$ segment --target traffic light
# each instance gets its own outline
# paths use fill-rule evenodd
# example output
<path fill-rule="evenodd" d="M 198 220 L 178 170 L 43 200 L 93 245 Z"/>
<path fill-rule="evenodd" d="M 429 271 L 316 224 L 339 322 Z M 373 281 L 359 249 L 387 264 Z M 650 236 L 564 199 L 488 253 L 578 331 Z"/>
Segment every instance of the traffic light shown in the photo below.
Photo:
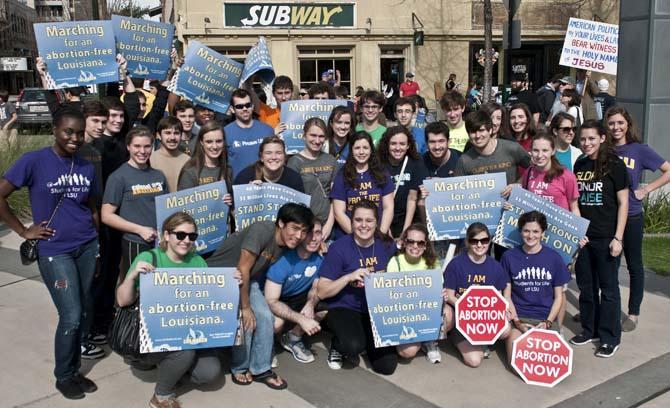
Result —
<path fill-rule="evenodd" d="M 424 43 L 424 31 L 414 31 L 413 38 L 413 42 L 415 46 L 422 46 Z"/>

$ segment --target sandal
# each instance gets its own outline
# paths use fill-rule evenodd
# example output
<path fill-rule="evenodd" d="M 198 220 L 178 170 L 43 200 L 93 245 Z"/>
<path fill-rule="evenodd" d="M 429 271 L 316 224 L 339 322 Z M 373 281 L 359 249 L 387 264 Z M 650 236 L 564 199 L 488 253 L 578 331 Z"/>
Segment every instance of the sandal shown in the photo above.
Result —
<path fill-rule="evenodd" d="M 281 383 L 278 385 L 272 383 L 271 380 L 278 380 L 279 378 L 276 373 L 271 370 L 270 370 L 258 375 L 252 375 L 254 382 L 258 382 L 262 383 L 275 390 L 282 390 L 287 388 L 287 382 L 281 378 Z"/>
<path fill-rule="evenodd" d="M 231 378 L 232 382 L 238 385 L 243 386 L 247 386 L 252 384 L 253 380 L 248 377 L 248 373 L 231 373 Z M 244 378 L 244 380 L 240 380 L 239 378 Z"/>

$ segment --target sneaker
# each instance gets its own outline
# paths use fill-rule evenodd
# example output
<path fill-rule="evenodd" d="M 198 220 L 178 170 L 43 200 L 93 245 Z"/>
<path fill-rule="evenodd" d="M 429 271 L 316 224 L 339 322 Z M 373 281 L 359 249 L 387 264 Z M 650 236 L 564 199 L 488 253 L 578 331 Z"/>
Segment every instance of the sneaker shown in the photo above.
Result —
<path fill-rule="evenodd" d="M 151 408 L 182 408 L 175 396 L 171 396 L 163 399 L 159 399 L 154 393 L 149 403 Z"/>
<path fill-rule="evenodd" d="M 296 339 L 290 332 L 282 334 L 280 341 L 283 348 L 292 353 L 293 357 L 299 362 L 304 363 L 312 363 L 315 359 L 313 353 L 305 346 L 301 338 Z"/>
<path fill-rule="evenodd" d="M 575 336 L 570 339 L 570 343 L 574 345 L 583 345 L 597 341 L 599 341 L 599 338 L 593 338 L 586 336 L 582 333 Z"/>
<path fill-rule="evenodd" d="M 89 343 L 96 345 L 103 345 L 107 344 L 107 337 L 105 334 L 99 333 L 92 333 L 88 335 L 87 339 Z"/>
<path fill-rule="evenodd" d="M 637 319 L 631 319 L 630 316 L 626 316 L 622 323 L 622 331 L 625 332 L 630 332 L 635 330 L 637 325 Z"/>
<path fill-rule="evenodd" d="M 436 341 L 432 341 L 430 342 L 426 342 L 422 343 L 422 349 L 426 354 L 426 358 L 430 363 L 435 364 L 441 362 L 441 355 Z"/>
<path fill-rule="evenodd" d="M 338 351 L 331 345 L 331 347 L 328 354 L 327 361 L 329 367 L 334 370 L 338 370 L 342 368 L 343 361 L 343 357 L 341 353 Z"/>
<path fill-rule="evenodd" d="M 56 380 L 56 388 L 65 398 L 75 400 L 84 398 L 85 394 L 81 387 L 73 378 L 65 380 Z"/>
<path fill-rule="evenodd" d="M 595 356 L 603 358 L 607 358 L 611 357 L 615 354 L 619 347 L 619 345 L 602 344 L 597 350 L 595 354 Z"/>
<path fill-rule="evenodd" d="M 98 346 L 90 343 L 81 343 L 81 358 L 86 359 L 99 359 L 105 356 L 104 350 Z"/>
<path fill-rule="evenodd" d="M 91 380 L 87 378 L 80 373 L 78 373 L 73 377 L 73 381 L 79 385 L 82 391 L 86 393 L 91 393 L 96 392 L 98 388 L 96 384 Z"/>

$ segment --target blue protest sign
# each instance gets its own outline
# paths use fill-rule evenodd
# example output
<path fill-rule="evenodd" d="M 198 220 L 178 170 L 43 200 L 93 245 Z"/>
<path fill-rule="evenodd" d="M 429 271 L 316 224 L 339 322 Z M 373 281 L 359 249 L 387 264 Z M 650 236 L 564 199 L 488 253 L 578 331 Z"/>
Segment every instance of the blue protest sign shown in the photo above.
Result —
<path fill-rule="evenodd" d="M 326 124 L 333 109 L 337 106 L 347 106 L 347 100 L 292 100 L 281 103 L 280 122 L 285 123 L 287 128 L 282 134 L 286 147 L 287 154 L 296 154 L 304 148 L 303 131 L 303 126 L 305 121 L 313 117 L 320 117 Z"/>
<path fill-rule="evenodd" d="M 264 37 L 260 37 L 259 40 L 249 51 L 246 58 L 242 75 L 240 81 L 240 85 L 245 82 L 253 75 L 257 74 L 261 77 L 262 81 L 268 84 L 274 82 L 275 75 L 270 55 Z"/>
<path fill-rule="evenodd" d="M 229 106 L 230 97 L 233 91 L 238 88 L 239 81 L 243 70 L 243 65 L 205 46 L 197 41 L 190 41 L 183 65 L 175 74 L 169 86 L 168 90 L 191 101 L 195 104 L 206 107 L 218 112 L 225 113 Z"/>
<path fill-rule="evenodd" d="M 548 227 L 542 238 L 543 243 L 558 252 L 562 257 L 566 264 L 570 264 L 579 247 L 579 240 L 585 236 L 589 225 L 590 221 L 574 214 L 550 202 L 542 197 L 520 187 L 514 187 L 508 200 L 512 207 L 503 211 L 502 216 L 494 237 L 494 242 L 505 247 L 513 247 L 521 245 L 523 241 L 518 230 L 518 217 L 525 212 L 536 210 L 546 215 Z"/>
<path fill-rule="evenodd" d="M 196 251 L 200 254 L 208 253 L 216 249 L 225 238 L 227 233 L 229 206 L 223 202 L 223 196 L 227 193 L 226 182 L 220 181 L 164 195 L 155 198 L 157 226 L 160 229 L 165 219 L 177 211 L 189 213 L 194 219 L 198 229 L 198 239 L 195 244 Z"/>
<path fill-rule="evenodd" d="M 113 30 L 111 21 L 78 21 L 68 22 L 37 23 L 33 25 L 39 54 L 47 65 L 47 89 L 56 89 L 118 81 L 118 66 L 116 62 L 116 49 Z"/>
<path fill-rule="evenodd" d="M 308 207 L 310 203 L 310 196 L 299 192 L 293 189 L 279 184 L 271 183 L 262 183 L 261 185 L 249 184 L 233 185 L 233 192 L 235 204 L 235 215 L 236 227 L 238 231 L 242 230 L 257 221 L 266 220 L 276 220 L 278 210 L 285 204 L 290 202 L 303 204 Z"/>
<path fill-rule="evenodd" d="M 505 173 L 492 173 L 479 175 L 445 178 L 436 178 L 426 179 L 423 184 L 429 190 L 429 195 L 426 199 L 427 226 L 429 231 L 431 240 L 439 240 L 464 238 L 469 225 L 475 222 L 480 222 L 486 225 L 492 235 L 495 231 L 501 216 L 503 200 L 500 194 L 506 185 Z"/>
<path fill-rule="evenodd" d="M 125 57 L 128 63 L 128 69 L 130 77 L 158 79 L 162 80 L 166 78 L 171 61 L 170 56 L 175 27 L 171 24 L 116 15 L 112 15 L 112 19 L 117 51 Z"/>
<path fill-rule="evenodd" d="M 151 273 L 140 273 L 140 353 L 232 346 L 235 342 L 238 323 L 239 282 L 234 278 L 235 268 L 160 268 Z"/>
<path fill-rule="evenodd" d="M 443 278 L 441 270 L 424 270 L 420 271 L 395 272 L 372 274 L 365 278 L 365 291 L 375 346 L 380 347 L 393 346 L 401 344 L 438 340 L 442 321 L 442 307 L 443 303 L 441 294 Z"/>

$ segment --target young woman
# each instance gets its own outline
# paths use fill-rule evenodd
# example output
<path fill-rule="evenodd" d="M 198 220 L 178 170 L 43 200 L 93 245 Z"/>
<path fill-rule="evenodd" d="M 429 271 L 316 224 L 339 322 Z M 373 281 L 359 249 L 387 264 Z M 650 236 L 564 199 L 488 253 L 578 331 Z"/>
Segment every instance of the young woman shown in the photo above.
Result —
<path fill-rule="evenodd" d="M 634 121 L 628 112 L 622 107 L 609 108 L 605 115 L 605 121 L 612 136 L 616 152 L 623 160 L 626 165 L 630 180 L 628 216 L 623 238 L 623 249 L 630 276 L 630 294 L 628 304 L 628 314 L 622 324 L 622 331 L 631 331 L 635 329 L 638 321 L 644 290 L 644 269 L 642 259 L 642 241 L 644 225 L 644 215 L 642 211 L 642 201 L 647 195 L 670 181 L 670 164 L 660 156 L 649 146 L 641 143 Z M 663 175 L 645 186 L 640 187 L 641 178 L 645 170 L 655 171 L 660 169 Z"/>
<path fill-rule="evenodd" d="M 491 133 L 491 138 L 501 138 L 511 140 L 515 140 L 510 136 L 509 125 L 509 121 L 506 109 L 500 104 L 493 102 L 488 102 L 479 107 L 490 115 L 493 125 Z"/>
<path fill-rule="evenodd" d="M 397 238 L 413 222 L 419 201 L 419 187 L 427 176 L 427 171 L 417 151 L 415 140 L 410 130 L 403 126 L 394 126 L 387 129 L 383 136 L 377 149 L 377 154 L 379 161 L 391 175 L 394 186 L 394 213 L 391 225 L 391 235 Z"/>
<path fill-rule="evenodd" d="M 532 115 L 527 105 L 522 103 L 517 103 L 512 106 L 510 110 L 509 123 L 511 129 L 511 133 L 514 138 L 526 151 L 530 152 L 532 140 L 536 134 L 536 130 Z"/>
<path fill-rule="evenodd" d="M 339 167 L 343 167 L 349 154 L 350 149 L 350 145 L 349 141 L 354 132 L 355 125 L 354 114 L 348 106 L 338 106 L 333 109 L 328 121 L 328 126 L 327 139 L 324 145 L 323 150 L 333 156 L 336 160 Z"/>
<path fill-rule="evenodd" d="M 0 217 L 13 231 L 26 240 L 38 240 L 38 268 L 58 312 L 59 319 L 55 335 L 55 367 L 56 387 L 67 399 L 81 399 L 88 393 L 97 391 L 96 385 L 80 373 L 82 343 L 90 327 L 93 303 L 92 288 L 98 254 L 97 226 L 98 216 L 91 189 L 95 184 L 94 165 L 75 154 L 84 142 L 85 119 L 80 111 L 62 109 L 55 112 L 53 116 L 54 142 L 52 146 L 24 154 L 11 166 L 0 180 Z M 7 198 L 20 187 L 28 187 L 33 220 L 31 227 L 25 227 L 8 206 Z"/>
<path fill-rule="evenodd" d="M 207 264 L 203 258 L 193 252 L 194 243 L 198 236 L 195 222 L 191 216 L 185 213 L 177 212 L 168 217 L 164 222 L 161 229 L 161 239 L 159 247 L 141 253 L 136 257 L 128 271 L 126 278 L 116 291 L 117 304 L 122 307 L 131 305 L 140 297 L 141 288 L 139 284 L 139 273 L 150 273 L 156 268 L 206 268 Z M 219 376 L 221 369 L 220 361 L 213 349 L 192 350 L 187 350 L 153 353 L 142 355 L 141 362 L 146 366 L 158 365 L 158 372 L 154 395 L 150 401 L 150 406 L 154 408 L 180 408 L 180 404 L 176 399 L 176 386 L 185 374 L 189 373 L 191 382 L 198 385 L 212 382 Z"/>
<path fill-rule="evenodd" d="M 580 345 L 590 343 L 599 338 L 601 342 L 595 356 L 607 358 L 613 356 L 619 347 L 621 335 L 620 309 L 621 305 L 617 268 L 617 259 L 622 251 L 622 243 L 628 212 L 629 177 L 624 163 L 615 153 L 612 144 L 600 122 L 589 119 L 582 124 L 580 132 L 580 144 L 585 156 L 576 161 L 574 171 L 579 183 L 579 207 L 581 216 L 591 221 L 587 233 L 588 243 L 578 255 L 575 267 L 577 282 L 580 290 L 579 301 L 580 317 L 582 332 L 569 340 L 573 345 Z"/>
<path fill-rule="evenodd" d="M 321 118 L 310 118 L 305 123 L 303 129 L 304 149 L 289 159 L 287 166 L 300 174 L 305 189 L 305 193 L 311 196 L 310 207 L 316 217 L 321 220 L 325 220 L 323 231 L 325 237 L 329 237 L 334 221 L 334 216 L 332 212 L 329 196 L 332 184 L 337 168 L 336 159 L 331 155 L 322 151 L 326 138 L 327 127 Z"/>
<path fill-rule="evenodd" d="M 501 260 L 502 267 L 509 277 L 511 284 L 505 289 L 504 294 L 508 301 L 512 320 L 512 328 L 506 342 L 507 355 L 510 361 L 512 357 L 512 348 L 514 340 L 530 329 L 535 328 L 560 330 L 560 323 L 558 317 L 564 301 L 563 288 L 570 280 L 570 275 L 560 255 L 552 249 L 542 245 L 542 236 L 547 227 L 546 217 L 538 211 L 531 211 L 520 215 L 518 222 L 518 228 L 524 243 L 519 247 L 506 251 Z"/>
<path fill-rule="evenodd" d="M 428 240 L 428 232 L 424 224 L 414 223 L 407 228 L 402 234 L 399 241 L 400 245 L 400 253 L 390 259 L 387 268 L 387 272 L 398 272 L 422 270 L 434 269 L 439 266 L 437 256 L 431 242 Z M 415 357 L 418 352 L 422 347 L 426 353 L 426 359 L 433 364 L 441 362 L 441 357 L 437 342 L 425 342 L 419 343 L 406 344 L 397 346 L 398 353 L 401 357 L 409 359 Z"/>
<path fill-rule="evenodd" d="M 566 112 L 576 120 L 577 127 L 584 122 L 584 118 L 583 113 L 581 107 L 581 97 L 579 93 L 574 89 L 565 89 L 561 95 L 560 100 L 561 104 L 565 106 Z"/>
<path fill-rule="evenodd" d="M 351 152 L 346 161 L 344 168 L 339 171 L 334 181 L 330 197 L 333 201 L 333 208 L 335 219 L 339 227 L 345 234 L 349 234 L 352 230 L 350 218 L 352 206 L 362 199 L 368 199 L 376 204 L 378 213 L 380 231 L 384 234 L 388 233 L 394 215 L 394 200 L 393 193 L 394 185 L 390 177 L 378 160 L 374 150 L 372 139 L 366 131 L 355 133 L 350 142 L 351 146 Z M 342 236 L 341 231 L 337 236 Z"/>
<path fill-rule="evenodd" d="M 285 165 L 286 161 L 285 144 L 283 140 L 277 136 L 271 136 L 263 139 L 259 147 L 259 161 L 241 171 L 234 179 L 234 185 L 252 183 L 270 182 L 282 185 L 304 193 L 304 188 L 302 180 L 299 174 Z"/>
<path fill-rule="evenodd" d="M 196 146 L 193 157 L 185 164 L 180 173 L 178 183 L 178 190 L 186 189 L 218 181 L 225 181 L 228 188 L 232 187 L 232 169 L 227 162 L 227 156 L 225 142 L 225 137 L 223 127 L 216 121 L 208 121 L 201 127 L 197 138 L 199 142 Z"/>
<path fill-rule="evenodd" d="M 475 222 L 468 227 L 465 241 L 466 251 L 455 257 L 448 265 L 444 274 L 444 299 L 446 303 L 443 310 L 445 319 L 446 331 L 451 330 L 455 324 L 455 316 L 454 309 L 457 299 L 472 285 L 476 283 L 493 286 L 501 292 L 509 286 L 509 279 L 498 262 L 488 255 L 491 239 L 488 229 L 483 223 Z M 453 337 L 454 344 L 461 354 L 466 365 L 474 368 L 479 366 L 484 356 L 484 347 L 470 344 L 458 331 Z M 505 340 L 510 330 L 506 330 L 500 338 Z"/>
<path fill-rule="evenodd" d="M 379 217 L 376 204 L 366 199 L 362 199 L 353 205 L 351 219 L 351 234 L 346 235 L 332 243 L 319 271 L 320 276 L 317 288 L 318 297 L 325 300 L 329 306 L 327 318 L 328 327 L 334 333 L 328 357 L 328 365 L 333 369 L 341 369 L 343 357 L 356 358 L 362 351 L 367 351 L 367 356 L 374 371 L 384 375 L 391 375 L 396 370 L 398 357 L 394 347 L 375 348 L 364 287 L 364 278 L 371 273 L 380 273 L 385 271 L 389 260 L 395 252 L 395 244 L 390 240 L 384 239 L 378 229 Z"/>
<path fill-rule="evenodd" d="M 573 145 L 573 143 L 577 129 L 575 126 L 575 121 L 574 117 L 565 112 L 559 112 L 552 118 L 549 129 L 555 138 L 556 144 L 556 157 L 561 164 L 567 169 L 572 171 L 575 162 L 582 154 L 581 150 Z"/>

